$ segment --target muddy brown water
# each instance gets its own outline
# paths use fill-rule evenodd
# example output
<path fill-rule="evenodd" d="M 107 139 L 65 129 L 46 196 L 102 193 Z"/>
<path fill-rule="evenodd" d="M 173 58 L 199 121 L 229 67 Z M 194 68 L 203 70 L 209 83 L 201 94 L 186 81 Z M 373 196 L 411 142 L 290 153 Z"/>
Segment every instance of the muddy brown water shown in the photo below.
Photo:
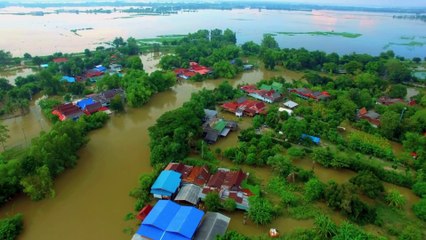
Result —
<path fill-rule="evenodd" d="M 220 84 L 222 80 L 210 80 L 200 83 L 184 82 L 175 86 L 171 90 L 155 95 L 148 104 L 138 109 L 128 109 L 127 113 L 114 115 L 105 127 L 90 133 L 90 141 L 87 146 L 79 151 L 80 160 L 74 169 L 68 170 L 55 181 L 56 198 L 33 202 L 23 195 L 18 196 L 0 209 L 0 217 L 7 216 L 20 212 L 24 214 L 25 229 L 18 239 L 51 240 L 66 239 L 130 239 L 130 235 L 123 233 L 123 229 L 130 227 L 137 228 L 133 221 L 128 222 L 124 221 L 125 214 L 133 211 L 134 200 L 128 196 L 129 191 L 136 186 L 140 175 L 151 171 L 149 159 L 150 153 L 148 145 L 149 138 L 147 129 L 154 124 L 157 118 L 167 111 L 175 109 L 190 99 L 191 94 L 203 88 L 212 89 Z M 25 144 L 22 128 L 27 140 L 37 135 L 42 130 L 48 130 L 50 125 L 42 116 L 38 107 L 33 104 L 30 114 L 20 117 L 3 121 L 9 128 L 12 138 L 8 141 L 7 146 L 13 146 Z M 249 221 L 245 226 L 242 222 L 244 216 L 242 212 L 228 214 L 232 219 L 229 229 L 240 231 L 248 235 L 265 235 L 270 227 L 278 228 L 282 233 L 287 233 L 298 228 L 310 228 L 313 223 L 312 219 L 299 221 L 286 217 L 280 217 L 267 226 L 259 226 Z M 244 83 L 252 83 L 278 75 L 283 75 L 288 79 L 299 79 L 302 74 L 292 72 L 255 70 L 241 74 L 236 80 L 228 80 L 234 86 Z M 352 171 L 327 169 L 317 165 L 314 171 L 323 182 L 333 179 L 341 184 L 347 180 L 356 174 Z M 245 171 L 254 172 L 258 179 L 269 180 L 272 174 L 268 168 L 256 168 L 248 166 L 242 166 Z M 227 138 L 220 141 L 211 147 L 225 149 L 236 144 L 238 133 L 234 132 Z M 251 122 L 251 118 L 236 119 L 231 113 L 221 113 L 226 119 L 233 119 L 239 122 L 241 129 L 247 128 Z M 142 56 L 145 66 L 154 70 L 159 58 L 153 55 Z M 409 189 L 395 187 L 408 197 L 409 204 L 418 200 Z M 311 169 L 312 161 L 304 159 L 295 161 L 296 165 L 305 169 Z M 339 213 L 333 213 L 332 217 L 340 222 L 342 218 Z M 221 162 L 225 166 L 232 166 L 231 162 L 225 160 Z"/>

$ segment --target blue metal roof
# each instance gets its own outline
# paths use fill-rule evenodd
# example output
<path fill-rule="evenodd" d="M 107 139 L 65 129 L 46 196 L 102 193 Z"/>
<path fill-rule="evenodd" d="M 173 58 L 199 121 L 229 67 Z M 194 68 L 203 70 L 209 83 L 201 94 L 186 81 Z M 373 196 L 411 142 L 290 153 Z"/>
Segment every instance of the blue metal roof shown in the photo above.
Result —
<path fill-rule="evenodd" d="M 83 99 L 78 102 L 77 101 L 77 105 L 80 109 L 84 110 L 88 105 L 95 103 L 95 101 L 91 98 L 86 98 L 84 99 Z"/>
<path fill-rule="evenodd" d="M 310 140 L 316 144 L 320 144 L 320 138 L 305 134 L 302 134 L 302 139 L 307 138 L 305 137 L 312 139 Z"/>
<path fill-rule="evenodd" d="M 103 72 L 104 72 L 108 69 L 107 68 L 101 65 L 97 66 L 93 69 Z"/>
<path fill-rule="evenodd" d="M 182 236 L 186 238 L 191 239 L 194 234 L 196 229 L 204 214 L 205 213 L 196 208 L 187 206 L 182 206 L 177 213 L 166 230 L 165 239 L 177 239 Z"/>
<path fill-rule="evenodd" d="M 66 76 L 64 76 L 60 79 L 63 81 L 65 81 L 69 83 L 75 83 L 76 81 L 74 77 Z"/>
<path fill-rule="evenodd" d="M 159 200 L 143 222 L 137 232 L 139 235 L 155 240 L 190 240 L 193 236 L 204 214 L 204 212 L 193 207 L 182 206 L 170 200 Z"/>
<path fill-rule="evenodd" d="M 160 173 L 160 174 L 154 183 L 151 188 L 151 193 L 153 194 L 157 194 L 165 196 L 169 196 L 173 195 L 176 191 L 180 184 L 181 180 L 181 174 L 174 171 L 169 170 L 165 170 Z"/>

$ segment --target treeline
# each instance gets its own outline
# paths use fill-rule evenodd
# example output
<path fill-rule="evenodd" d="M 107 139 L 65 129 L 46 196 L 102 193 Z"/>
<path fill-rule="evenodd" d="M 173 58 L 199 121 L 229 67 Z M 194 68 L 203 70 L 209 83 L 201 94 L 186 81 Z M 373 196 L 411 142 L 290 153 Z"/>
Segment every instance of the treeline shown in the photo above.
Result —
<path fill-rule="evenodd" d="M 185 68 L 189 67 L 189 62 L 194 61 L 206 66 L 213 68 L 213 73 L 207 77 L 217 78 L 221 77 L 231 79 L 235 77 L 237 73 L 241 72 L 243 63 L 240 57 L 240 48 L 236 44 L 236 34 L 229 29 L 223 31 L 219 29 L 212 30 L 200 30 L 194 33 L 189 34 L 185 37 L 179 40 L 176 44 L 174 55 L 165 55 L 160 61 L 160 65 L 163 69 L 168 70 L 181 67 Z M 204 76 L 196 75 L 190 79 L 197 80 L 202 80 Z"/>

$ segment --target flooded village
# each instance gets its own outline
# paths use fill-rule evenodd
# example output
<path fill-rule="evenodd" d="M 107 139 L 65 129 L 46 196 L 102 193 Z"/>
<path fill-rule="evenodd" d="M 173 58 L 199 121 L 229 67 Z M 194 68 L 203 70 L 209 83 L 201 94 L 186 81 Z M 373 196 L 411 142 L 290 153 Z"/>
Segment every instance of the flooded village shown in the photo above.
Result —
<path fill-rule="evenodd" d="M 402 56 L 410 50 L 381 51 L 375 55 L 328 51 L 295 49 L 281 41 L 282 35 L 263 32 L 252 37 L 244 30 L 232 29 L 220 30 L 207 24 L 191 32 L 182 27 L 182 36 L 156 37 L 155 41 L 131 38 L 132 30 L 122 35 L 112 31 L 109 43 L 91 47 L 100 26 L 79 33 L 86 43 L 62 47 L 34 49 L 34 53 L 46 51 L 46 56 L 24 56 L 15 49 L 14 57 L 20 59 L 17 65 L 6 56 L 0 72 L 2 121 L 5 131 L 0 162 L 1 191 L 0 224 L 17 227 L 2 233 L 5 239 L 266 239 L 274 238 L 283 239 L 422 239 L 425 235 L 424 164 L 426 143 L 425 108 L 424 56 L 415 51 Z M 295 18 L 303 12 L 263 10 L 264 23 L 271 22 L 267 14 L 290 15 Z M 142 20 L 175 18 L 210 10 L 201 10 L 162 16 L 148 16 Z M 230 10 L 244 18 L 253 17 L 254 9 Z M 378 17 L 380 24 L 392 20 L 385 14 Z M 411 25 L 409 20 L 391 19 L 401 24 Z M 91 16 L 98 21 L 107 15 Z M 353 47 L 352 52 L 368 46 Z M 343 13 L 335 12 L 338 20 Z M 59 13 L 63 17 L 72 12 Z M 55 18 L 50 14 L 40 17 Z"/>

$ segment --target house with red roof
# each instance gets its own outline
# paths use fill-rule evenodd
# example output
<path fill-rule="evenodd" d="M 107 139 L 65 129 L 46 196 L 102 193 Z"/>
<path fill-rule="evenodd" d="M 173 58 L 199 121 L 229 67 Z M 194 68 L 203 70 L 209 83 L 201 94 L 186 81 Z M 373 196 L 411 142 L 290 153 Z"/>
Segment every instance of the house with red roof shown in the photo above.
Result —
<path fill-rule="evenodd" d="M 312 99 L 316 101 L 325 100 L 329 98 L 330 96 L 330 94 L 326 91 L 321 91 L 323 92 L 317 91 L 313 91 L 309 89 L 305 88 L 297 88 L 295 89 L 290 89 L 289 92 L 293 93 L 300 97 L 304 99 Z"/>
<path fill-rule="evenodd" d="M 193 166 L 182 164 L 184 163 L 169 163 L 164 170 L 171 170 L 177 172 L 181 174 L 181 178 L 183 179 L 187 178 L 190 174 L 193 168 Z"/>
<path fill-rule="evenodd" d="M 186 183 L 194 184 L 200 186 L 204 186 L 209 180 L 211 175 L 210 174 L 207 168 L 203 166 L 194 166 L 192 169 L 192 170 L 188 176 L 183 179 L 183 182 Z"/>
<path fill-rule="evenodd" d="M 84 114 L 82 110 L 75 105 L 74 105 L 71 103 L 65 103 L 67 104 L 62 104 L 56 107 L 52 110 L 52 114 L 57 115 L 60 121 L 64 121 L 68 119 L 75 120 L 77 120 L 80 116 Z"/>
<path fill-rule="evenodd" d="M 400 98 L 394 98 L 384 97 L 380 97 L 377 102 L 379 104 L 385 105 L 387 106 L 398 103 L 407 104 L 404 99 Z"/>
<path fill-rule="evenodd" d="M 264 102 L 271 103 L 275 102 L 281 99 L 283 97 L 282 96 L 279 90 L 282 88 L 282 84 L 278 84 L 280 85 L 277 87 L 273 87 L 279 83 L 274 83 L 272 86 L 263 84 L 259 90 L 255 85 L 250 85 L 242 86 L 240 89 L 247 93 L 248 93 L 248 95 L 256 99 L 260 100 Z"/>
<path fill-rule="evenodd" d="M 54 58 L 53 61 L 55 63 L 64 63 L 68 61 L 68 58 L 60 57 L 62 58 Z"/>
<path fill-rule="evenodd" d="M 262 102 L 254 100 L 248 100 L 244 97 L 242 98 L 235 100 L 237 101 L 227 102 L 220 106 L 225 110 L 230 112 L 235 113 L 236 116 L 240 117 L 244 115 L 249 116 L 254 116 L 258 114 L 262 115 L 267 113 L 266 105 Z"/>
<path fill-rule="evenodd" d="M 238 171 L 233 171 L 224 168 L 220 168 L 216 173 L 212 175 L 207 183 L 203 188 L 199 198 L 204 199 L 208 193 L 212 192 L 216 192 L 219 194 L 220 198 L 224 200 L 228 198 L 233 198 L 236 202 L 238 209 L 247 210 L 249 209 L 248 197 L 252 195 L 251 191 L 247 189 L 243 189 L 241 185 L 244 180 L 248 178 L 248 174 L 240 170 Z"/>
<path fill-rule="evenodd" d="M 196 75 L 196 74 L 205 75 L 206 75 L 212 72 L 212 69 L 198 64 L 199 63 L 193 62 L 191 62 L 189 63 L 190 67 L 185 69 L 186 68 L 178 68 L 174 70 L 176 76 L 182 78 L 186 80 Z"/>
<path fill-rule="evenodd" d="M 380 114 L 379 114 L 373 110 L 368 110 L 364 107 L 359 110 L 357 115 L 358 119 L 363 119 L 367 121 L 372 125 L 377 128 L 380 124 Z"/>

